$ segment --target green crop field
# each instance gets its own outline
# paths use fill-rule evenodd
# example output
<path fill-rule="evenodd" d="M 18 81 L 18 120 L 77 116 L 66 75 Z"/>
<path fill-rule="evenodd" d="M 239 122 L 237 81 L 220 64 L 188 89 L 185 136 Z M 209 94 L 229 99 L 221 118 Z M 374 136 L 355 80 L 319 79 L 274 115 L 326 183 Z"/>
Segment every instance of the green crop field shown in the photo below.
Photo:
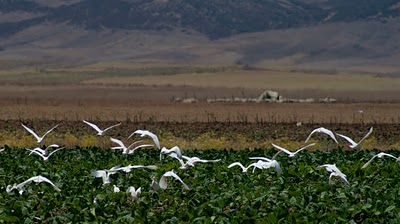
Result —
<path fill-rule="evenodd" d="M 237 166 L 228 169 L 228 165 L 234 162 L 240 162 L 246 166 L 255 161 L 248 158 L 252 156 L 264 156 L 271 158 L 277 151 L 271 148 L 251 150 L 202 150 L 182 149 L 183 155 L 196 156 L 205 159 L 222 159 L 216 163 L 197 164 L 186 170 L 179 169 L 180 163 L 176 160 L 165 155 L 160 162 L 158 149 L 140 149 L 130 155 L 122 155 L 120 151 L 93 147 L 85 148 L 62 149 L 55 153 L 46 161 L 36 155 L 30 155 L 26 148 L 6 148 L 0 154 L 0 222 L 33 223 L 196 223 L 335 223 L 339 222 L 354 223 L 398 223 L 400 219 L 400 193 L 399 164 L 392 158 L 375 159 L 366 169 L 360 169 L 377 151 L 347 150 L 339 149 L 304 151 L 292 159 L 282 152 L 276 159 L 282 168 L 282 174 L 278 176 L 274 168 L 244 172 Z M 128 173 L 120 171 L 111 176 L 111 184 L 103 185 L 102 179 L 92 177 L 90 172 L 100 169 L 108 169 L 117 165 L 126 166 L 130 164 L 156 165 L 158 170 L 135 169 Z M 186 191 L 178 180 L 168 179 L 168 189 L 155 191 L 151 186 L 152 177 L 160 178 L 164 172 L 174 170 L 191 189 Z M 14 189 L 9 195 L 6 191 L 6 186 L 22 182 L 35 175 L 41 175 L 50 179 L 62 191 L 57 191 L 48 183 L 29 183 L 21 195 Z M 349 184 L 344 186 L 342 179 L 333 179 L 333 184 L 328 183 L 329 174 L 325 169 L 315 170 L 321 164 L 335 164 L 347 177 Z M 130 186 L 143 189 L 137 201 L 130 200 L 126 190 Z M 120 186 L 121 192 L 113 193 L 113 185 Z M 386 151 L 397 157 L 398 151 Z"/>

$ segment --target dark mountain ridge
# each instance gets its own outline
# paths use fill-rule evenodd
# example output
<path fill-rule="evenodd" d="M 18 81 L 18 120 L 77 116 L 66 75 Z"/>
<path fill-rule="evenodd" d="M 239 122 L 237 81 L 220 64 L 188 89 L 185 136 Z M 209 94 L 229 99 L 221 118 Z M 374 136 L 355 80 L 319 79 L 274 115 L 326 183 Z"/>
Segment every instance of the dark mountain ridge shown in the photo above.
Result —
<path fill-rule="evenodd" d="M 43 13 L 38 17 L 12 23 L 0 23 L 0 35 L 9 35 L 31 26 L 46 22 L 67 23 L 87 29 L 98 29 L 107 28 L 114 29 L 167 30 L 179 28 L 193 30 L 204 34 L 213 40 L 241 33 L 264 31 L 274 29 L 280 29 L 310 26 L 323 23 L 338 22 L 350 22 L 360 20 L 383 20 L 400 16 L 399 1 L 391 0 L 380 1 L 372 0 L 356 0 L 350 1 L 344 0 L 308 2 L 299 0 L 258 0 L 254 1 L 242 0 L 158 0 L 154 1 L 144 0 L 84 0 L 68 5 L 63 5 L 53 8 L 27 0 L 16 1 L 10 0 L 0 0 L 0 11 L 4 13 L 15 11 L 23 11 L 33 13 Z"/>

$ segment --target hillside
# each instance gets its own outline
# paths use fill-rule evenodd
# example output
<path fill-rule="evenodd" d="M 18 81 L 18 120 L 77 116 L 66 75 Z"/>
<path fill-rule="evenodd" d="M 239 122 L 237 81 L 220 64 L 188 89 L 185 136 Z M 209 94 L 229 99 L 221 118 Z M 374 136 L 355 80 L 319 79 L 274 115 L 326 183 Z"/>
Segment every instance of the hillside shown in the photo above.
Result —
<path fill-rule="evenodd" d="M 0 60 L 6 61 L 18 59 L 31 60 L 44 60 L 48 63 L 63 61 L 72 63 L 105 60 L 131 59 L 136 60 L 164 60 L 195 63 L 216 63 L 264 65 L 300 65 L 304 67 L 331 69 L 338 66 L 351 67 L 383 65 L 390 70 L 382 73 L 397 73 L 396 62 L 400 56 L 396 41 L 400 36 L 399 28 L 400 1 L 387 0 L 383 1 L 361 0 L 348 1 L 344 0 L 327 1 L 321 0 L 261 0 L 257 1 L 237 0 L 79 0 L 60 1 L 40 0 L 0 0 Z"/>

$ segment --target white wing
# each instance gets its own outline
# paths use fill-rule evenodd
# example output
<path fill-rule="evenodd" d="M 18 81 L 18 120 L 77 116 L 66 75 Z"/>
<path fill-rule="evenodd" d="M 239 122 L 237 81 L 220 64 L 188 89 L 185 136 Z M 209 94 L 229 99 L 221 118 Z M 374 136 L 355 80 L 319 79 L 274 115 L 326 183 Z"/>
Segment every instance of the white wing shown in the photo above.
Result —
<path fill-rule="evenodd" d="M 45 158 L 49 158 L 45 156 L 39 152 L 35 150 L 33 150 L 30 152 L 38 155 L 44 159 L 44 160 L 48 160 Z"/>
<path fill-rule="evenodd" d="M 41 139 L 34 131 L 23 124 L 20 124 L 30 133 L 39 141 Z"/>
<path fill-rule="evenodd" d="M 366 138 L 370 136 L 373 131 L 373 127 L 371 127 L 369 131 L 358 143 L 359 144 L 361 144 Z"/>
<path fill-rule="evenodd" d="M 269 162 L 272 160 L 265 157 L 251 157 L 248 159 L 255 160 L 263 160 Z"/>
<path fill-rule="evenodd" d="M 110 137 L 110 140 L 115 143 L 119 145 L 122 149 L 126 148 L 123 142 L 117 139 Z"/>
<path fill-rule="evenodd" d="M 184 188 L 187 190 L 189 190 L 189 188 L 178 175 L 173 172 L 171 172 L 170 175 L 171 176 L 178 180 L 182 183 Z"/>
<path fill-rule="evenodd" d="M 295 154 L 303 150 L 316 144 L 317 143 L 313 143 L 311 144 L 310 144 L 304 147 L 297 150 L 294 154 Z"/>
<path fill-rule="evenodd" d="M 392 157 L 393 158 L 397 160 L 398 159 L 394 156 L 393 155 L 381 152 L 382 153 L 379 153 L 375 155 L 366 163 L 362 166 L 362 169 L 367 167 L 376 157 L 380 158 L 384 156 Z"/>
<path fill-rule="evenodd" d="M 98 126 L 94 124 L 84 120 L 82 121 L 87 124 L 97 131 L 99 133 L 103 132 Z"/>
<path fill-rule="evenodd" d="M 336 133 L 336 135 L 337 135 L 343 138 L 349 142 L 350 144 L 354 146 L 358 144 L 355 142 L 353 142 L 355 141 L 351 139 L 351 138 L 341 134 Z"/>
<path fill-rule="evenodd" d="M 55 126 L 49 130 L 41 137 L 42 139 L 48 134 L 60 125 L 57 125 Z"/>
<path fill-rule="evenodd" d="M 278 149 L 284 152 L 289 155 L 293 155 L 294 153 L 289 151 L 289 150 L 286 149 L 282 147 L 276 145 L 272 143 L 273 146 Z"/>
<path fill-rule="evenodd" d="M 156 135 L 146 130 L 137 130 L 131 134 L 128 138 L 128 139 L 134 135 L 135 134 L 139 134 L 142 136 L 140 137 L 148 136 L 152 138 L 158 149 L 162 148 L 160 146 L 160 144 L 158 138 Z"/>
<path fill-rule="evenodd" d="M 57 191 L 61 191 L 60 189 L 47 178 L 39 175 L 40 176 L 36 176 L 32 177 L 26 181 L 22 183 L 26 183 L 25 184 L 30 182 L 33 181 L 37 183 L 44 182 L 46 182 L 52 185 Z"/>
<path fill-rule="evenodd" d="M 328 135 L 338 144 L 338 142 L 335 137 L 332 131 L 329 130 L 325 128 L 321 128 L 320 131 Z"/>
<path fill-rule="evenodd" d="M 121 123 L 115 125 L 113 125 L 103 130 L 103 132 L 105 132 L 112 128 L 116 127 L 117 126 L 121 125 Z"/>
<path fill-rule="evenodd" d="M 59 148 L 55 150 L 50 153 L 47 157 L 49 157 L 56 152 L 61 149 L 62 149 L 64 148 Z"/>
<path fill-rule="evenodd" d="M 234 166 L 240 166 L 242 169 L 244 173 L 247 169 L 248 168 L 246 168 L 239 162 L 235 162 L 231 164 L 227 167 L 230 168 Z"/>
<path fill-rule="evenodd" d="M 311 137 L 315 132 L 319 132 L 320 130 L 320 128 L 316 128 L 318 129 L 314 129 L 309 135 L 305 141 L 305 143 L 307 143 Z"/>

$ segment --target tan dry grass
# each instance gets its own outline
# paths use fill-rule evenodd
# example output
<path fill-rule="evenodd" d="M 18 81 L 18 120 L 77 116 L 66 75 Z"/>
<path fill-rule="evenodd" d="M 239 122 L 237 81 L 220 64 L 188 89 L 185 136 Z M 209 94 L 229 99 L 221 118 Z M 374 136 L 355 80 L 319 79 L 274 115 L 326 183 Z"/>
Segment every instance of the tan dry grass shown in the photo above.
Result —
<path fill-rule="evenodd" d="M 400 82 L 400 78 L 378 77 L 370 75 L 340 74 L 328 75 L 286 72 L 280 71 L 254 70 L 248 71 L 244 70 L 238 71 L 229 71 L 214 73 L 203 73 L 199 74 L 193 73 L 189 74 L 163 75 L 155 75 L 128 77 L 107 77 L 83 81 L 84 84 L 96 84 L 135 85 L 139 85 L 160 86 L 164 85 L 177 86 L 215 87 L 225 87 L 232 88 L 239 87 L 246 88 L 269 89 L 277 89 L 296 90 L 311 89 L 334 90 L 343 91 L 347 90 L 358 91 L 368 91 L 399 90 Z"/>

